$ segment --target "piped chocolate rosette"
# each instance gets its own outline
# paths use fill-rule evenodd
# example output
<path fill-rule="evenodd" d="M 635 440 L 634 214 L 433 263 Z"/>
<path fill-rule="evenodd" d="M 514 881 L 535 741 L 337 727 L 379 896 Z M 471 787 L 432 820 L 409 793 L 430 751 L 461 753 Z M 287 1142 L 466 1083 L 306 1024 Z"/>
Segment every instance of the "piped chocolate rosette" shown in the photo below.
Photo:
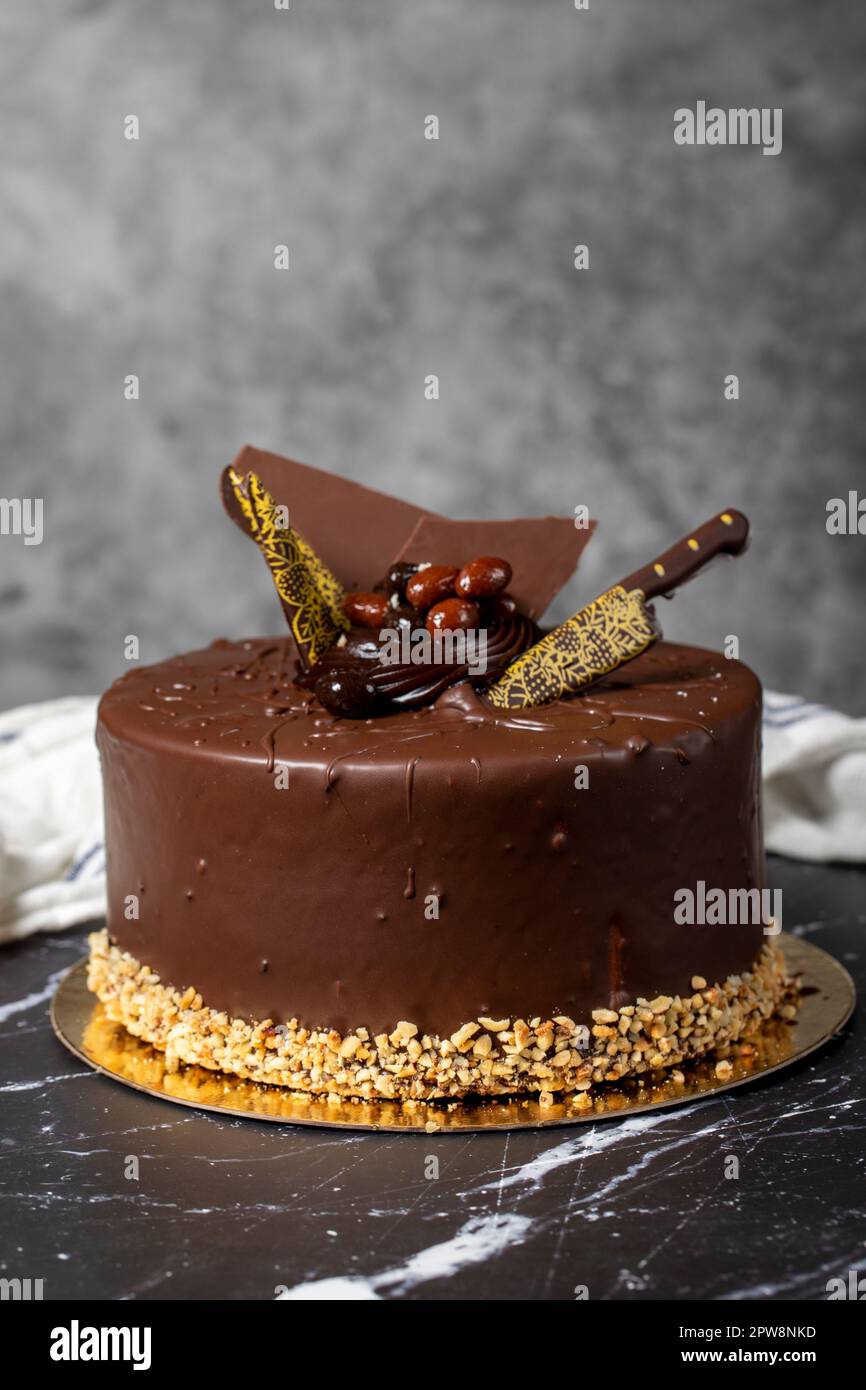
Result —
<path fill-rule="evenodd" d="M 419 708 L 432 703 L 450 686 L 469 679 L 482 690 L 501 676 L 521 653 L 533 645 L 541 634 L 535 623 L 521 612 L 506 588 L 512 577 L 511 565 L 501 557 L 481 556 L 460 568 L 432 563 L 396 562 L 372 592 L 351 592 L 344 597 L 341 610 L 351 626 L 297 682 L 312 691 L 330 712 L 347 717 L 367 717 L 393 709 Z"/>

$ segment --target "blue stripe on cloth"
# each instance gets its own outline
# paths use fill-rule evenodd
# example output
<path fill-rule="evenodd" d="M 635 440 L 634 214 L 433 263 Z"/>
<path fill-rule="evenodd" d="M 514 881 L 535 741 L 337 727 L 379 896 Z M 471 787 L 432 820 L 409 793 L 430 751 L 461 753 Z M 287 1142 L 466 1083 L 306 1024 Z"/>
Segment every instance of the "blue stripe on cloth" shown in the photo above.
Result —
<path fill-rule="evenodd" d="M 826 712 L 824 707 L 813 705 L 797 707 L 789 711 L 764 711 L 763 721 L 766 726 L 772 728 L 783 728 L 815 719 Z"/>
<path fill-rule="evenodd" d="M 104 868 L 104 863 L 93 863 L 94 856 L 103 851 L 104 847 L 102 842 L 97 842 L 76 859 L 64 876 L 65 882 L 75 882 L 89 863 L 91 867 L 89 877 L 101 872 Z"/>

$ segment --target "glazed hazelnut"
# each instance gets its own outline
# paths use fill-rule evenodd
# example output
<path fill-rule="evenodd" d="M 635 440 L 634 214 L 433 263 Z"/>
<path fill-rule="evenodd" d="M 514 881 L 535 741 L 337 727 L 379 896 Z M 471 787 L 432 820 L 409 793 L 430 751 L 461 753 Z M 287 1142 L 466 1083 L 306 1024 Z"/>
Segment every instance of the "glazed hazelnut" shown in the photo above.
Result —
<path fill-rule="evenodd" d="M 492 600 L 489 609 L 491 618 L 495 620 L 502 620 L 512 616 L 517 612 L 517 603 L 513 595 L 508 592 L 501 592 Z"/>
<path fill-rule="evenodd" d="M 505 589 L 512 577 L 512 567 L 508 562 L 498 557 L 482 555 L 463 567 L 457 577 L 455 586 L 458 593 L 466 597 L 479 598 L 490 598 Z"/>
<path fill-rule="evenodd" d="M 353 592 L 345 595 L 342 605 L 343 613 L 355 625 L 370 628 L 381 628 L 387 624 L 389 613 L 389 605 L 386 597 L 381 594 L 362 592 Z"/>
<path fill-rule="evenodd" d="M 431 565 L 419 570 L 410 577 L 406 585 L 406 598 L 413 607 L 423 609 L 431 608 L 435 604 L 453 594 L 455 582 L 459 573 L 458 568 L 442 565 Z"/>
<path fill-rule="evenodd" d="M 479 627 L 480 613 L 478 605 L 468 600 L 454 597 L 445 599 L 432 607 L 427 616 L 426 629 L 433 635 L 437 632 L 473 629 Z"/>

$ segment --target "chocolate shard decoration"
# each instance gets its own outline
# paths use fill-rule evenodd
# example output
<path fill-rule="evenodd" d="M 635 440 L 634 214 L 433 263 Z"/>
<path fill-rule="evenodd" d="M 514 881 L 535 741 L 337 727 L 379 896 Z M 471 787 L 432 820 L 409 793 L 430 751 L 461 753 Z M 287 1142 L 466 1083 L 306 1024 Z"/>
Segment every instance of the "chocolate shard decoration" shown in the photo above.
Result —
<path fill-rule="evenodd" d="M 489 703 L 499 709 L 523 709 L 539 707 L 583 690 L 644 651 L 662 635 L 648 600 L 662 594 L 670 594 L 720 554 L 739 555 L 746 547 L 749 529 L 746 517 L 731 508 L 712 519 L 575 614 L 517 658 L 485 695 Z"/>
<path fill-rule="evenodd" d="M 290 524 L 302 534 L 346 590 L 371 590 L 426 510 L 352 481 L 287 458 L 246 445 L 239 453 L 231 468 L 224 471 L 222 478 L 223 503 L 230 517 L 248 534 L 247 522 L 235 499 L 228 477 L 230 470 L 243 476 L 254 472 L 276 503 L 288 507 Z"/>
<path fill-rule="evenodd" d="M 513 569 L 513 580 L 508 587 L 522 613 L 537 621 L 574 573 L 584 548 L 592 536 L 596 523 L 592 520 L 585 529 L 576 528 L 572 517 L 521 518 L 504 521 L 457 521 L 427 515 L 421 518 L 394 559 L 461 566 L 476 555 L 506 556 Z"/>
<path fill-rule="evenodd" d="M 403 559 L 461 566 L 477 554 L 504 555 L 511 562 L 515 577 L 511 590 L 527 617 L 538 619 L 571 576 L 596 523 L 577 529 L 571 517 L 519 518 L 512 521 L 452 521 L 425 509 L 308 465 L 246 445 L 231 465 L 236 474 L 256 473 L 275 502 L 288 507 L 290 520 L 347 590 L 371 591 L 392 560 Z M 223 503 L 231 519 L 249 535 L 246 520 L 234 497 L 226 468 L 222 477 Z"/>
<path fill-rule="evenodd" d="M 497 708 L 522 709 L 542 706 L 585 687 L 639 654 L 654 642 L 658 634 L 639 590 L 628 592 L 619 585 L 605 593 L 560 625 L 516 660 L 488 693 L 489 702 Z"/>
<path fill-rule="evenodd" d="M 308 670 L 349 626 L 341 607 L 344 592 L 339 582 L 305 539 L 284 517 L 285 508 L 276 502 L 255 472 L 243 476 L 230 468 L 224 481 L 231 490 L 234 503 L 244 520 L 244 528 L 257 543 L 266 561 L 303 664 Z"/>

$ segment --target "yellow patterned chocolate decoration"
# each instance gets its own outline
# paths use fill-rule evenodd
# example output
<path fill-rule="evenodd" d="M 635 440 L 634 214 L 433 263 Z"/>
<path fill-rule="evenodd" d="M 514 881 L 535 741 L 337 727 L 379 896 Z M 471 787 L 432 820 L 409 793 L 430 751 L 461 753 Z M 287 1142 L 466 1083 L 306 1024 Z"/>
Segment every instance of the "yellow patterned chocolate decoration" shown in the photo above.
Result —
<path fill-rule="evenodd" d="M 580 690 L 639 654 L 653 643 L 658 635 L 646 607 L 642 590 L 616 586 L 603 594 L 555 629 L 515 660 L 505 673 L 487 692 L 487 701 L 499 709 L 524 709 L 542 706 Z"/>
<path fill-rule="evenodd" d="M 350 625 L 341 608 L 344 593 L 342 586 L 305 539 L 288 524 L 282 524 L 282 512 L 257 475 L 251 472 L 245 478 L 231 469 L 228 475 L 233 494 L 244 517 L 250 534 L 259 547 L 266 561 L 302 660 L 307 667 L 312 666 Z"/>

